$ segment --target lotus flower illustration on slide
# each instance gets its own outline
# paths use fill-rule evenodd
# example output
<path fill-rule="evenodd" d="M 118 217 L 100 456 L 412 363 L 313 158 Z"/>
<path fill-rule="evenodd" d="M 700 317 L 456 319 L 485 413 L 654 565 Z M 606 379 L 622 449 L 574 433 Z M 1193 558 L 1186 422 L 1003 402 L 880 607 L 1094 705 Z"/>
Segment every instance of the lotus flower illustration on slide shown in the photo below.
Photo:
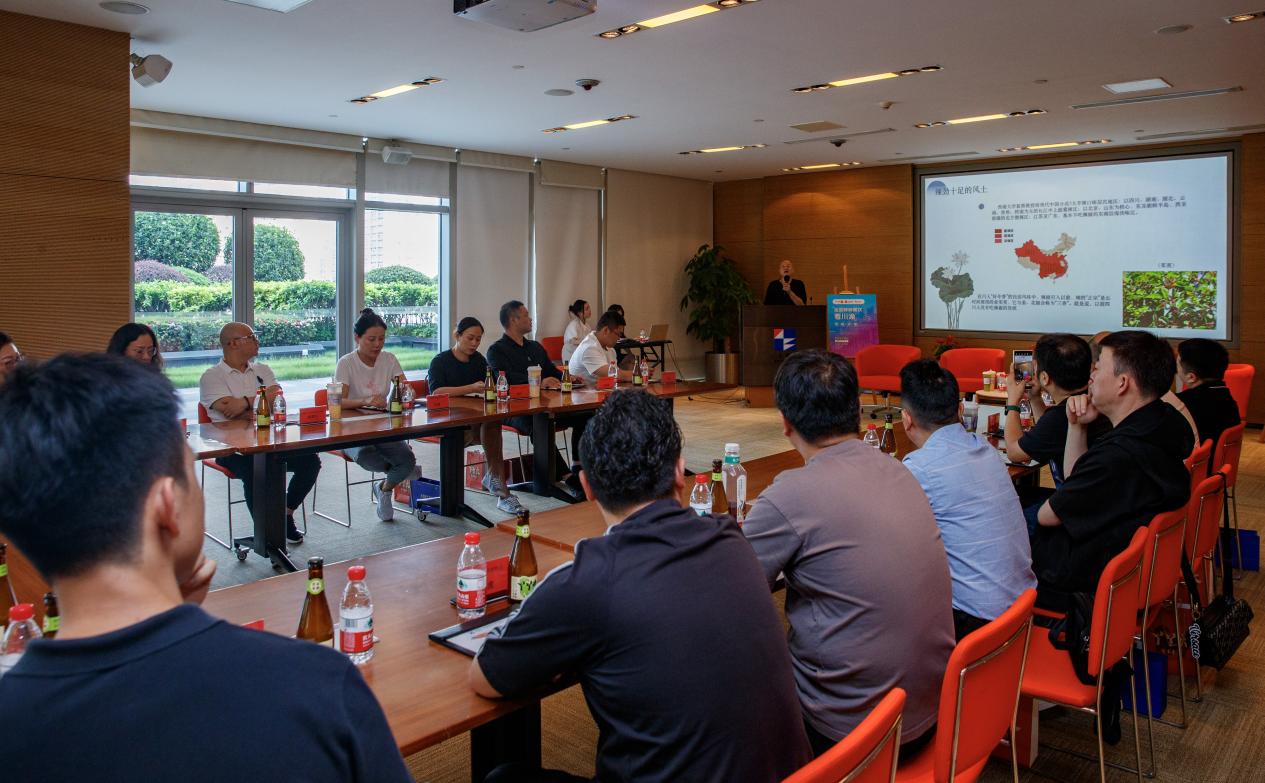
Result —
<path fill-rule="evenodd" d="M 948 329 L 959 329 L 960 314 L 965 301 L 974 294 L 973 281 L 969 273 L 963 273 L 962 269 L 969 261 L 969 255 L 959 250 L 952 255 L 950 263 L 936 269 L 930 276 L 930 283 L 938 289 L 939 298 L 945 303 L 948 317 Z"/>

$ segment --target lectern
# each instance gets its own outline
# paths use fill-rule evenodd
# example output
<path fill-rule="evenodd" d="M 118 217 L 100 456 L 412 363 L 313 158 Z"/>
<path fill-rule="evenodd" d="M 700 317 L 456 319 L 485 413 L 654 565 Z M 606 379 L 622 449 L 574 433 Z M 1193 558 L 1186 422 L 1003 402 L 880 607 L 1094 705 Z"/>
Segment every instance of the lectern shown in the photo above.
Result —
<path fill-rule="evenodd" d="M 788 306 L 745 305 L 741 311 L 741 382 L 747 389 L 748 403 L 756 407 L 771 407 L 773 403 L 772 386 L 774 377 L 783 360 L 796 350 L 826 349 L 828 345 L 826 307 L 822 305 Z"/>

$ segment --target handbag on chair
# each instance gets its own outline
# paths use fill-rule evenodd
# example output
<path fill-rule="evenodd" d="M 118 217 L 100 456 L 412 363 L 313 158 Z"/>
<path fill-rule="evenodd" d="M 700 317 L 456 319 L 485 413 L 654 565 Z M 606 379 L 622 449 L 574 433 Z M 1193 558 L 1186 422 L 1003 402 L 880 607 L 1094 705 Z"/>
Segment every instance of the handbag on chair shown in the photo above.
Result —
<path fill-rule="evenodd" d="M 1221 669 L 1226 665 L 1250 633 L 1249 625 L 1255 613 L 1245 599 L 1235 599 L 1233 593 L 1233 580 L 1228 557 L 1230 546 L 1223 535 L 1222 542 L 1226 556 L 1223 560 L 1223 593 L 1215 597 L 1208 604 L 1203 605 L 1190 562 L 1183 551 L 1182 568 L 1185 581 L 1191 597 L 1193 624 L 1188 628 L 1189 644 L 1192 656 L 1199 664 Z"/>

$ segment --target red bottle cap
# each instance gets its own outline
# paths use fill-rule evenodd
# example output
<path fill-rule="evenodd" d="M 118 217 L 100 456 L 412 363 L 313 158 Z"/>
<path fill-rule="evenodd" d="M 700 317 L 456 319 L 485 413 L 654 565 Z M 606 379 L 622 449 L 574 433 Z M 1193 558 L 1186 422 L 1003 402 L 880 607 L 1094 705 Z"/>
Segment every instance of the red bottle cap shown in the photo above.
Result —
<path fill-rule="evenodd" d="M 360 565 L 348 567 L 348 578 L 352 581 L 361 581 L 365 579 L 366 570 L 364 566 Z"/>
<path fill-rule="evenodd" d="M 703 484 L 707 483 L 710 479 L 708 473 L 700 473 L 696 475 L 696 484 Z"/>
<path fill-rule="evenodd" d="M 34 608 L 32 604 L 28 603 L 19 603 L 10 607 L 9 612 L 9 622 L 15 622 L 29 620 L 33 619 Z"/>
<path fill-rule="evenodd" d="M 464 537 L 464 540 L 467 545 L 478 545 L 480 542 L 480 534 L 477 532 L 467 532 Z"/>

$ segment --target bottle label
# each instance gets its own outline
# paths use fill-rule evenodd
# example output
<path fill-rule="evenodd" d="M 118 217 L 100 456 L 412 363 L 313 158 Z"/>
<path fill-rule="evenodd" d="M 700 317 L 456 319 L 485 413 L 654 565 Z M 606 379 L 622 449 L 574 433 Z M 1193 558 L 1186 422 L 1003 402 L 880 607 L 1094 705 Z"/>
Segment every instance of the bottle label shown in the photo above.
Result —
<path fill-rule="evenodd" d="M 0 563 L 0 577 L 4 577 L 8 575 L 8 569 L 7 564 Z"/>
<path fill-rule="evenodd" d="M 257 426 L 262 427 L 267 427 L 270 422 L 269 417 L 265 414 L 258 414 L 257 417 Z"/>
<path fill-rule="evenodd" d="M 566 381 L 561 384 L 561 391 L 565 393 L 570 393 L 573 389 L 573 385 L 571 381 Z"/>
<path fill-rule="evenodd" d="M 373 646 L 373 622 L 372 615 L 361 617 L 350 617 L 343 613 L 340 618 L 341 630 L 339 637 L 339 646 L 342 653 L 353 654 L 368 652 Z"/>
<path fill-rule="evenodd" d="M 394 414 L 398 414 L 403 412 L 403 408 L 402 403 L 397 400 L 393 400 L 390 405 L 390 412 Z"/>
<path fill-rule="evenodd" d="M 324 588 L 323 579 L 315 578 L 308 580 L 307 587 L 307 592 L 311 595 L 318 595 L 322 593 Z"/>
<path fill-rule="evenodd" d="M 60 627 L 60 616 L 45 616 L 43 624 L 42 630 L 45 635 L 58 631 Z"/>
<path fill-rule="evenodd" d="M 522 525 L 516 525 L 516 533 L 517 537 L 522 538 L 530 538 L 530 525 L 524 524 Z"/>
<path fill-rule="evenodd" d="M 699 516 L 705 516 L 711 513 L 712 509 L 712 503 L 709 502 L 705 504 L 700 503 L 698 504 L 691 503 L 691 509 Z"/>
<path fill-rule="evenodd" d="M 719 472 L 711 472 L 711 480 L 714 482 L 723 482 L 723 473 Z"/>
<path fill-rule="evenodd" d="M 510 580 L 511 593 L 510 598 L 515 601 L 523 601 L 534 589 L 537 582 L 537 578 L 534 574 L 529 576 L 513 576 Z"/>
<path fill-rule="evenodd" d="M 458 608 L 478 608 L 484 606 L 486 602 L 486 571 L 477 571 L 467 575 L 458 574 L 456 600 Z"/>
<path fill-rule="evenodd" d="M 724 458 L 724 464 L 739 464 L 740 460 L 739 455 L 735 454 L 726 454 Z"/>

